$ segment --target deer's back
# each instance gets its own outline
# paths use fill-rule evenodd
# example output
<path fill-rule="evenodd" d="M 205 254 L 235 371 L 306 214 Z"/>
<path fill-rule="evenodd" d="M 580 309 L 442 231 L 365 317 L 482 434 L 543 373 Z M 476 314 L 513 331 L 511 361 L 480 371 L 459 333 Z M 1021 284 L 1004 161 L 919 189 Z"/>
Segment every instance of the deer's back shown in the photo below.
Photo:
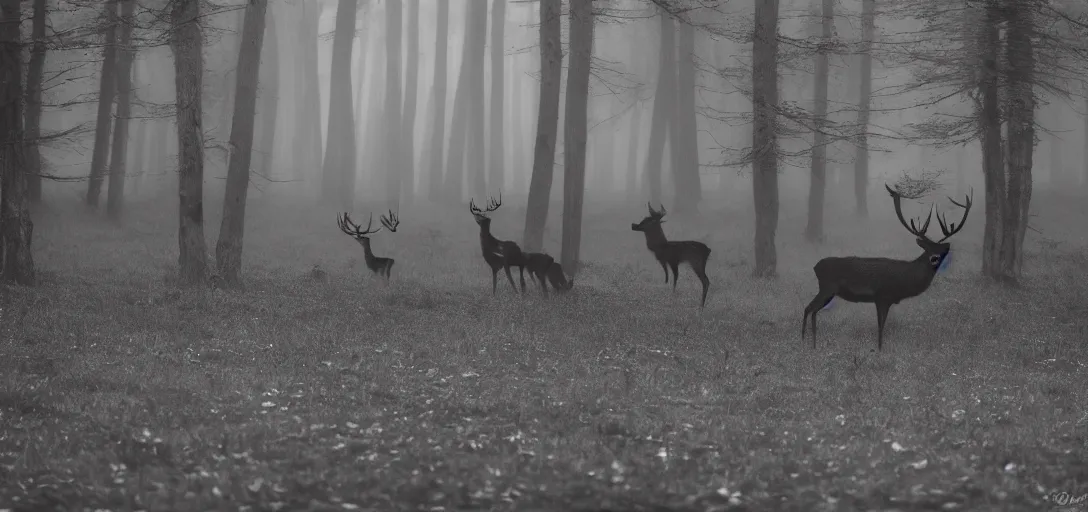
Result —
<path fill-rule="evenodd" d="M 712 250 L 706 244 L 696 241 L 668 241 L 663 244 L 659 244 L 652 249 L 659 260 L 663 259 L 667 261 L 685 262 L 696 261 L 705 261 Z"/>
<path fill-rule="evenodd" d="M 820 260 L 813 268 L 822 289 L 829 289 L 847 300 L 857 302 L 872 302 L 877 295 L 884 296 L 896 302 L 922 293 L 931 283 L 933 272 L 912 261 L 878 257 L 850 257 L 830 257 Z"/>

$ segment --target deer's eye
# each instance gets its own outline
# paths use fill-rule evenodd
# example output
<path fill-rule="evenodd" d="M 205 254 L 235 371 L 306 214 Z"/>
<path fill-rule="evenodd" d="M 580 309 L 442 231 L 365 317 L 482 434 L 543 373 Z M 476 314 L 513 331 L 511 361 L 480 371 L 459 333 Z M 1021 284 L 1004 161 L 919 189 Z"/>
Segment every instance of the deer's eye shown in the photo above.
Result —
<path fill-rule="evenodd" d="M 936 265 L 940 262 L 941 258 L 941 256 L 937 255 L 930 255 L 929 260 L 932 265 Z"/>

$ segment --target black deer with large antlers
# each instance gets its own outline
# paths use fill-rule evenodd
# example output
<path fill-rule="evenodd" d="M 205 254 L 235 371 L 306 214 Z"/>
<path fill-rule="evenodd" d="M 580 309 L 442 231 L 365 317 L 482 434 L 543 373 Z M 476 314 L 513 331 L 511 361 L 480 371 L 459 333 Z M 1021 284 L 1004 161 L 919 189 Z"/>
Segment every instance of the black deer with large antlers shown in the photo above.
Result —
<path fill-rule="evenodd" d="M 966 202 L 962 204 L 949 198 L 952 203 L 964 210 L 962 218 L 958 225 L 954 223 L 948 224 L 942 214 L 938 213 L 938 222 L 945 237 L 935 242 L 926 236 L 933 212 L 932 206 L 925 221 L 918 226 L 913 218 L 909 223 L 904 219 L 901 207 L 901 196 L 897 191 L 885 185 L 893 200 L 895 212 L 901 224 L 914 236 L 923 253 L 913 260 L 902 260 L 877 257 L 827 257 L 817 262 L 814 271 L 819 282 L 819 292 L 805 308 L 802 323 L 802 340 L 804 340 L 806 319 L 811 315 L 812 345 L 816 347 L 816 314 L 836 296 L 849 302 L 860 303 L 874 303 L 877 311 L 878 333 L 878 350 L 882 349 L 883 331 L 890 307 L 906 299 L 920 295 L 928 289 L 937 271 L 950 252 L 950 244 L 945 241 L 962 230 L 972 205 L 973 194 L 966 196 Z"/>
<path fill-rule="evenodd" d="M 364 248 L 364 258 L 367 268 L 380 276 L 384 276 L 388 282 L 392 268 L 395 262 L 393 258 L 375 256 L 372 251 L 369 236 L 381 231 L 382 227 L 372 230 L 372 213 L 365 231 L 351 220 L 347 212 L 337 217 L 338 226 L 345 233 L 353 237 Z M 399 224 L 399 218 L 390 210 L 388 216 L 384 215 L 380 216 L 380 221 L 383 227 L 391 232 L 395 232 Z"/>
<path fill-rule="evenodd" d="M 667 241 L 662 228 L 663 218 L 667 212 L 663 206 L 656 212 L 648 202 L 649 215 L 637 224 L 632 224 L 632 231 L 640 231 L 644 233 L 647 247 L 661 265 L 665 274 L 665 282 L 668 283 L 669 268 L 673 275 L 673 289 L 675 293 L 679 264 L 684 263 L 689 265 L 702 283 L 702 294 L 701 307 L 705 307 L 705 302 L 710 282 L 705 271 L 707 262 L 711 249 L 706 245 L 697 241 Z"/>
<path fill-rule="evenodd" d="M 512 287 L 517 291 L 517 287 L 512 278 L 510 267 L 519 267 L 521 291 L 525 293 L 525 283 L 524 272 L 526 264 L 524 254 L 518 245 L 511 241 L 499 240 L 492 235 L 490 230 L 491 220 L 486 214 L 496 211 L 502 205 L 500 196 L 498 201 L 490 198 L 486 209 L 481 211 L 470 198 L 470 211 L 480 229 L 480 238 L 482 253 L 485 261 L 491 269 L 493 274 L 493 295 L 496 291 L 497 285 L 497 274 L 500 269 L 504 270 Z"/>

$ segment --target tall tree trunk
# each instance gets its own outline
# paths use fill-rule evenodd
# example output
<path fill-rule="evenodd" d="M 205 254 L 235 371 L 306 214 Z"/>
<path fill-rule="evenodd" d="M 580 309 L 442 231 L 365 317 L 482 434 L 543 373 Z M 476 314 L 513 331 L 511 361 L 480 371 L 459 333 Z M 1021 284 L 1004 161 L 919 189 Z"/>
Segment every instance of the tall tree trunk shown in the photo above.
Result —
<path fill-rule="evenodd" d="M 638 193 L 638 179 L 640 175 L 638 167 L 638 158 L 637 149 L 639 146 L 641 128 L 642 106 L 640 100 L 636 99 L 634 104 L 631 108 L 631 119 L 629 125 L 629 139 L 627 160 L 628 164 L 626 187 L 626 195 L 629 200 L 634 199 Z"/>
<path fill-rule="evenodd" d="M 451 123 L 451 129 L 449 147 L 446 157 L 444 183 L 443 187 L 446 198 L 449 202 L 460 203 L 463 197 L 464 183 L 464 175 L 467 134 L 465 127 L 471 114 L 468 112 L 467 99 L 471 85 L 468 62 L 471 58 L 467 42 L 468 34 L 466 29 L 466 40 L 463 48 L 461 66 L 456 86 Z M 470 24 L 466 19 L 466 25 Z"/>
<path fill-rule="evenodd" d="M 296 131 L 293 155 L 293 168 L 300 172 L 307 168 L 316 170 L 322 168 L 322 135 L 320 125 L 320 96 L 317 63 L 317 25 L 320 15 L 322 3 L 309 4 L 305 2 L 299 2 L 301 13 L 298 33 L 299 45 L 296 51 L 299 58 L 296 85 L 301 115 L 296 120 L 300 125 Z M 308 181 L 320 178 L 307 171 L 305 177 Z"/>
<path fill-rule="evenodd" d="M 337 204 L 341 210 L 350 212 L 353 207 L 355 188 L 355 133 L 352 112 L 351 56 L 356 22 L 357 0 L 339 0 L 337 7 L 330 76 L 330 93 L 328 115 L 328 141 L 326 145 L 323 169 L 323 196 L 327 204 Z"/>
<path fill-rule="evenodd" d="M 229 141 L 229 128 L 232 122 L 231 117 L 233 110 L 235 83 L 237 79 L 236 73 L 237 57 L 241 43 L 241 36 L 244 12 L 237 10 L 225 13 L 229 27 L 227 32 L 223 34 L 220 44 L 224 49 L 217 59 L 221 59 L 224 66 L 222 73 L 221 100 L 217 105 L 218 119 L 213 129 L 214 138 L 225 143 Z M 229 155 L 225 155 L 224 161 L 229 159 Z"/>
<path fill-rule="evenodd" d="M 431 122 L 429 179 L 428 184 L 428 198 L 432 201 L 438 201 L 442 195 L 442 190 L 445 137 L 448 57 L 449 35 L 449 2 L 437 2 L 438 11 L 436 20 L 437 24 L 434 77 L 432 88 L 433 109 Z"/>
<path fill-rule="evenodd" d="M 1084 136 L 1084 143 L 1082 156 L 1083 174 L 1081 182 L 1081 186 L 1086 189 L 1088 189 L 1088 80 L 1084 80 L 1082 87 L 1085 98 L 1083 106 Z"/>
<path fill-rule="evenodd" d="M 259 83 L 263 42 L 266 28 L 267 0 L 249 0 L 245 7 L 242 40 L 239 51 L 234 109 L 230 138 L 230 156 L 224 200 L 221 227 L 216 247 L 216 261 L 220 276 L 227 284 L 236 285 L 240 282 L 240 277 L 247 194 L 249 186 L 256 111 L 257 91 Z M 268 37 L 274 37 L 272 30 L 268 30 Z"/>
<path fill-rule="evenodd" d="M 368 62 L 368 57 L 370 46 L 368 42 L 370 27 L 367 19 L 364 19 L 361 27 L 356 29 L 356 38 L 359 42 L 359 54 L 355 62 L 356 76 L 358 81 L 355 85 L 354 100 L 355 115 L 354 120 L 357 133 L 365 135 L 368 127 L 364 113 L 364 108 L 369 108 L 365 100 L 366 87 L 365 89 Z M 364 141 L 358 152 L 360 168 L 366 168 L 365 163 L 362 159 L 368 151 Z M 365 13 L 370 5 L 367 0 L 363 0 L 364 4 L 360 12 Z"/>
<path fill-rule="evenodd" d="M 676 92 L 675 80 L 677 76 L 675 62 L 675 31 L 673 19 L 661 9 L 660 15 L 660 43 L 658 75 L 651 120 L 651 125 L 646 160 L 644 166 L 647 176 L 651 203 L 660 204 L 662 200 L 662 181 L 661 168 L 663 161 L 667 131 L 675 128 L 669 126 L 673 116 Z"/>
<path fill-rule="evenodd" d="M 25 134 L 27 142 L 25 152 L 28 178 L 28 199 L 35 203 L 40 202 L 42 197 L 42 169 L 39 142 L 42 107 L 42 90 L 44 70 L 47 49 L 46 44 L 46 32 L 47 0 L 33 0 L 32 35 L 33 42 L 28 66 L 25 102 L 26 106 L 25 119 Z"/>
<path fill-rule="evenodd" d="M 175 77 L 178 135 L 179 219 L 179 280 L 182 285 L 191 285 L 203 282 L 207 271 L 207 258 L 203 224 L 203 182 L 204 148 L 201 100 L 203 88 L 202 36 L 199 24 L 200 14 L 200 0 L 175 0 L 171 14 L 175 60 Z"/>
<path fill-rule="evenodd" d="M 3 282 L 32 287 L 36 282 L 36 275 L 31 247 L 33 231 L 33 225 L 29 209 L 27 174 L 25 169 L 22 101 L 23 94 L 20 19 L 20 0 L 0 0 L 0 87 L 0 138 L 11 143 L 0 144 L 0 261 L 0 278 Z"/>
<path fill-rule="evenodd" d="M 130 48 L 134 17 L 135 0 L 121 0 L 121 15 L 119 27 L 119 48 L 116 55 L 117 61 L 116 69 L 117 77 L 117 115 L 115 120 L 112 145 L 110 153 L 110 168 L 107 195 L 107 216 L 114 220 L 120 219 L 123 205 L 124 187 L 126 179 L 126 159 L 128 151 L 129 126 L 131 115 L 132 75 L 132 64 L 135 54 L 135 48 Z"/>
<path fill-rule="evenodd" d="M 1029 219 L 1029 209 L 1032 190 L 1032 168 L 1035 137 L 1034 123 L 1035 103 L 1033 87 L 1035 71 L 1035 53 L 1031 37 L 1034 30 L 1034 11 L 1015 4 L 1004 8 L 1007 23 L 1005 57 L 1009 68 L 1006 74 L 1007 91 L 1005 95 L 1008 136 L 1008 184 L 1005 210 L 1006 220 L 1002 240 L 1004 245 L 1002 266 L 1005 275 L 1014 279 L 1022 276 L 1023 264 L 1023 243 Z"/>
<path fill-rule="evenodd" d="M 756 218 L 754 245 L 754 277 L 771 277 L 775 275 L 777 262 L 775 239 L 779 209 L 778 182 L 777 135 L 775 129 L 778 98 L 778 46 L 777 41 L 779 0 L 755 0 L 755 24 L 753 38 L 752 88 L 753 116 L 753 195 Z"/>
<path fill-rule="evenodd" d="M 110 141 L 110 117 L 116 91 L 116 43 L 118 26 L 117 21 L 117 8 L 118 0 L 106 0 L 103 5 L 107 24 L 99 89 L 99 96 L 94 144 L 92 152 L 91 166 L 86 201 L 89 206 L 97 207 L 106 168 Z"/>
<path fill-rule="evenodd" d="M 540 0 L 540 50 L 541 76 L 533 166 L 526 212 L 523 247 L 528 251 L 540 251 L 543 247 L 543 238 L 548 214 L 553 177 L 556 150 L 563 52 L 561 47 L 560 0 Z"/>
<path fill-rule="evenodd" d="M 404 109 L 401 121 L 403 136 L 403 150 L 404 171 L 401 177 L 401 196 L 408 205 L 412 204 L 416 191 L 416 164 L 415 123 L 417 115 L 419 68 L 419 46 L 420 34 L 419 30 L 420 20 L 419 12 L 420 4 L 419 0 L 408 0 L 407 55 L 406 63 Z"/>
<path fill-rule="evenodd" d="M 829 68 L 829 57 L 826 49 L 831 39 L 834 26 L 834 0 L 822 0 L 822 38 L 815 60 L 814 93 L 814 121 L 813 146 L 811 155 L 810 182 L 808 205 L 808 220 L 805 232 L 806 239 L 810 242 L 819 243 L 824 239 L 823 221 L 826 185 L 826 167 L 827 139 L 824 131 L 827 124 Z"/>
<path fill-rule="evenodd" d="M 868 215 L 867 198 L 869 166 L 868 130 L 870 119 L 872 84 L 872 50 L 875 37 L 875 10 L 876 0 L 862 0 L 862 53 L 860 57 L 860 77 L 857 125 L 858 133 L 857 150 L 854 163 L 854 191 L 857 216 L 865 219 Z"/>
<path fill-rule="evenodd" d="M 521 70 L 515 64 L 508 67 L 509 81 L 510 107 L 506 110 L 508 111 L 512 142 L 511 147 L 511 185 L 516 194 L 527 193 L 526 182 L 525 142 L 524 115 L 524 103 L 522 89 Z"/>
<path fill-rule="evenodd" d="M 572 2 L 570 9 L 570 57 L 568 73 L 564 136 L 565 141 L 564 168 L 561 264 L 567 273 L 573 276 L 579 271 L 579 262 L 583 207 L 585 188 L 588 95 L 594 26 L 592 2 Z"/>
<path fill-rule="evenodd" d="M 982 274 L 995 279 L 1002 279 L 1001 256 L 1006 184 L 1004 155 L 999 98 L 999 59 L 1000 37 L 998 26 L 1001 17 L 998 6 L 991 3 L 985 9 L 985 20 L 980 31 L 980 80 L 979 84 L 981 133 L 982 161 L 985 189 L 985 223 L 983 241 Z"/>
<path fill-rule="evenodd" d="M 505 76 L 504 69 L 505 46 L 504 35 L 506 0 L 493 0 L 491 16 L 491 49 L 490 53 L 491 61 L 491 90 L 489 120 L 490 139 L 489 152 L 489 179 L 492 189 L 502 191 L 505 187 L 504 174 L 505 170 L 503 154 L 504 146 L 503 106 Z"/>
<path fill-rule="evenodd" d="M 695 29 L 690 23 L 680 23 L 677 58 L 677 87 L 676 130 L 680 136 L 679 142 L 674 148 L 679 157 L 679 167 L 673 171 L 676 186 L 674 204 L 678 212 L 697 212 L 701 197 L 701 184 L 699 160 L 698 134 L 695 107 L 695 92 L 696 88 L 694 63 L 695 43 Z"/>
<path fill-rule="evenodd" d="M 467 157 L 468 167 L 471 171 L 470 181 L 474 196 L 481 197 L 488 193 L 486 170 L 485 142 L 486 138 L 484 114 L 485 110 L 484 95 L 484 66 L 486 50 L 487 20 L 487 4 L 484 0 L 469 2 L 468 18 L 470 30 L 466 42 L 471 60 L 468 68 L 471 86 L 468 90 L 468 122 Z"/>
<path fill-rule="evenodd" d="M 280 55 L 273 8 L 266 5 L 261 15 L 260 23 L 266 32 L 258 51 L 258 58 L 265 61 L 259 80 L 258 87 L 262 102 L 261 122 L 260 126 L 261 138 L 259 149 L 261 154 L 260 163 L 261 175 L 266 178 L 273 178 L 272 162 L 276 159 L 276 138 L 279 104 L 279 63 Z M 266 48 L 262 42 L 266 37 L 268 44 Z M 265 48 L 270 51 L 266 54 L 262 53 Z M 239 68 L 241 59 L 241 51 L 239 51 Z M 232 143 L 231 148 L 238 147 Z M 232 123 L 232 139 L 234 128 Z M 253 146 L 249 145 L 251 152 Z"/>
<path fill-rule="evenodd" d="M 386 0 L 386 81 L 385 110 L 383 122 L 384 149 L 387 153 L 386 166 L 386 199 L 387 207 L 392 210 L 399 210 L 401 191 L 401 174 L 405 172 L 406 159 L 401 142 L 404 132 L 401 120 L 403 109 L 401 76 L 402 56 L 402 9 L 401 0 Z"/>

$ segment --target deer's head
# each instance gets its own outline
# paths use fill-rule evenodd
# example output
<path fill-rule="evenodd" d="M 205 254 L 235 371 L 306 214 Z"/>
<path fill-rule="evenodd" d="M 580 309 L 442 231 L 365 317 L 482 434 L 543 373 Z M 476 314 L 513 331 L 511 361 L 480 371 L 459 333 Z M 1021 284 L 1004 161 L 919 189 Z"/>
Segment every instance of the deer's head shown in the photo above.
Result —
<path fill-rule="evenodd" d="M 945 237 L 935 242 L 926 235 L 932 216 L 934 208 L 932 204 L 926 219 L 918 224 L 913 217 L 909 222 L 904 219 L 901 207 L 901 195 L 895 190 L 886 185 L 885 186 L 893 200 L 894 208 L 898 219 L 905 229 L 916 237 L 916 243 L 922 250 L 933 270 L 937 270 L 948 256 L 951 246 L 945 241 L 962 230 L 972 205 L 973 192 L 965 198 L 965 203 L 960 203 L 950 198 L 950 202 L 959 207 L 964 209 L 963 216 L 958 224 L 954 222 L 949 224 L 941 213 L 937 214 L 938 222 Z"/>
<path fill-rule="evenodd" d="M 474 200 L 470 199 L 470 210 L 477 224 L 484 230 L 489 230 L 491 221 L 490 217 L 486 214 L 496 211 L 501 205 L 501 192 L 498 201 L 493 198 L 489 198 L 488 204 L 485 210 L 481 210 L 474 204 Z"/>
<path fill-rule="evenodd" d="M 647 205 L 649 214 L 638 223 L 632 223 L 631 227 L 633 231 L 645 232 L 649 229 L 655 226 L 658 226 L 664 222 L 663 218 L 667 213 L 662 204 L 661 209 L 655 211 L 648 201 Z"/>

